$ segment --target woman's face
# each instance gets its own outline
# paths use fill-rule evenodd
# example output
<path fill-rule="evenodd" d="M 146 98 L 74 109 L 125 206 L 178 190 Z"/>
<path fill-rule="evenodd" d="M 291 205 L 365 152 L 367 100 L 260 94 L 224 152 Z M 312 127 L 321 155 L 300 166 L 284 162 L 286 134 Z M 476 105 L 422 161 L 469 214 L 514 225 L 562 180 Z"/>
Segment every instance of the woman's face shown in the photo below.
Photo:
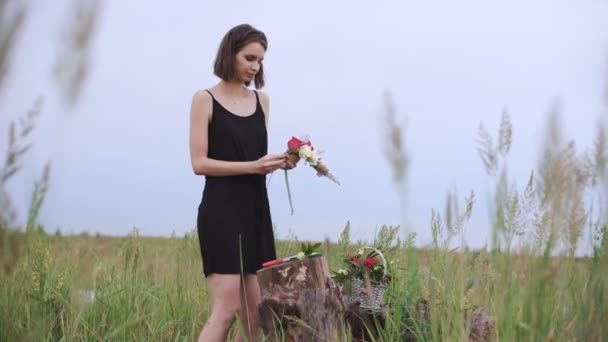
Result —
<path fill-rule="evenodd" d="M 243 47 L 236 55 L 235 66 L 236 73 L 235 77 L 241 82 L 246 83 L 252 82 L 259 71 L 264 57 L 265 51 L 262 45 L 257 42 L 252 42 Z"/>

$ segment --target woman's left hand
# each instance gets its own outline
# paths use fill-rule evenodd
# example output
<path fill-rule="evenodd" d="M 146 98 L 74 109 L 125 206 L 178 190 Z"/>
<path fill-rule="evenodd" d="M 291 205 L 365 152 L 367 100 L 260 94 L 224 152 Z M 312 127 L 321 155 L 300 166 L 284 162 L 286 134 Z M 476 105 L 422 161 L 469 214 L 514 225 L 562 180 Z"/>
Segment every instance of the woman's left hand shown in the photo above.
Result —
<path fill-rule="evenodd" d="M 281 169 L 285 170 L 289 170 L 294 168 L 296 167 L 299 160 L 300 159 L 299 156 L 285 154 L 285 159 L 282 165 L 281 164 Z"/>

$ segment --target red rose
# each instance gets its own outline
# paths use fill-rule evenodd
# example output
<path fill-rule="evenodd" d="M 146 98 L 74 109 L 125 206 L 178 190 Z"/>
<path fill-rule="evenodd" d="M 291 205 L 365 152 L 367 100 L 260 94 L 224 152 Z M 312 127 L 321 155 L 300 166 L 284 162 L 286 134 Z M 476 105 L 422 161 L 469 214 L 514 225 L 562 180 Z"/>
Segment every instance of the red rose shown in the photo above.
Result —
<path fill-rule="evenodd" d="M 367 258 L 364 263 L 364 266 L 369 269 L 371 269 L 376 262 L 378 260 L 375 258 Z"/>
<path fill-rule="evenodd" d="M 354 263 L 359 264 L 363 261 L 359 258 L 354 258 L 353 261 Z"/>
<path fill-rule="evenodd" d="M 291 149 L 299 149 L 303 144 L 303 142 L 297 138 L 296 137 L 292 137 L 288 142 L 288 148 Z"/>

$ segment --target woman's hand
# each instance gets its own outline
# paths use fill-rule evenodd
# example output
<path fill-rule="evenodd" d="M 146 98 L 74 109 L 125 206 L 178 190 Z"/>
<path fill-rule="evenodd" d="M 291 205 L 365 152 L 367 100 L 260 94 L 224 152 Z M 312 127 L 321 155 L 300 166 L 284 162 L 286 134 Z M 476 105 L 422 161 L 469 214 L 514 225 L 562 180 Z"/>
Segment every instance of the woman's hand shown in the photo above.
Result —
<path fill-rule="evenodd" d="M 289 170 L 295 168 L 300 158 L 298 155 L 290 154 L 285 154 L 285 160 L 282 166 L 281 165 L 281 169 L 285 170 Z"/>
<path fill-rule="evenodd" d="M 285 163 L 286 158 L 284 154 L 268 154 L 263 157 L 257 160 L 254 167 L 254 173 L 259 174 L 266 174 L 274 172 L 277 169 L 282 167 Z"/>

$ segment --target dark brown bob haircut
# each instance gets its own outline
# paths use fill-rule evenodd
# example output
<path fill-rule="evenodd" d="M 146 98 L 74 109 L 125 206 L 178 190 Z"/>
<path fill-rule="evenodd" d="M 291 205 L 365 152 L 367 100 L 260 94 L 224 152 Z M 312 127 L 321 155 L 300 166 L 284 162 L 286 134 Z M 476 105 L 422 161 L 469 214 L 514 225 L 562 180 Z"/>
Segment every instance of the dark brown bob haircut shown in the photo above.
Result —
<path fill-rule="evenodd" d="M 234 27 L 227 32 L 220 43 L 214 63 L 214 74 L 225 81 L 232 81 L 235 77 L 235 62 L 237 53 L 248 44 L 253 42 L 257 42 L 261 44 L 266 51 L 268 46 L 266 35 L 248 24 L 242 24 Z M 264 78 L 263 65 L 260 63 L 260 68 L 254 79 L 256 89 L 262 88 L 265 82 Z M 246 82 L 246 86 L 250 86 L 250 82 Z"/>

